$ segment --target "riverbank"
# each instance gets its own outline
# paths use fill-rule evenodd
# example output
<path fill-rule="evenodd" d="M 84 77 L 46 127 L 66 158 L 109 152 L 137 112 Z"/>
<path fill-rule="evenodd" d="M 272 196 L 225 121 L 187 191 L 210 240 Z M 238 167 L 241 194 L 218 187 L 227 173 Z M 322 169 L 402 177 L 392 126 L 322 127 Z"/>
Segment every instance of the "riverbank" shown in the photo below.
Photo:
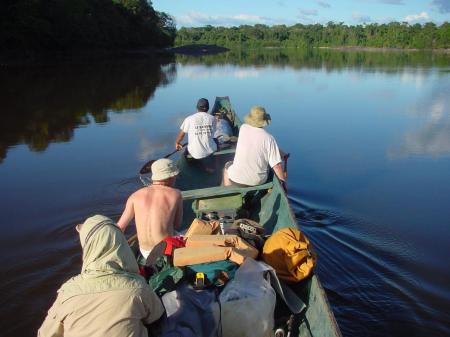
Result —
<path fill-rule="evenodd" d="M 450 48 L 444 49 L 429 49 L 407 48 L 401 48 L 379 47 L 370 47 L 348 46 L 335 46 L 337 47 L 329 46 L 322 46 L 316 48 L 322 49 L 326 49 L 342 51 L 351 51 L 374 52 L 416 52 L 425 51 L 437 53 L 441 53 L 450 54 Z"/>
<path fill-rule="evenodd" d="M 194 56 L 209 55 L 221 53 L 229 51 L 230 49 L 221 46 L 206 44 L 191 44 L 189 45 L 185 45 L 177 47 L 169 48 L 166 49 L 167 52 L 171 53 L 189 55 Z"/>

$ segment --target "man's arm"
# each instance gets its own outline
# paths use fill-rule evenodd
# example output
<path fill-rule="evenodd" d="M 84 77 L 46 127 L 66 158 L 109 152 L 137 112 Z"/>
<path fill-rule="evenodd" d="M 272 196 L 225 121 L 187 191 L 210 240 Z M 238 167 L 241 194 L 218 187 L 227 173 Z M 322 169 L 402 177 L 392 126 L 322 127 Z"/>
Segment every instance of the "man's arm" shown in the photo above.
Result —
<path fill-rule="evenodd" d="M 181 142 L 183 139 L 185 135 L 185 132 L 181 130 L 180 131 L 176 139 L 175 143 L 175 147 L 177 150 L 181 150 L 182 148 Z"/>
<path fill-rule="evenodd" d="M 283 188 L 287 194 L 287 190 L 286 179 L 285 174 L 283 170 L 282 165 L 280 162 L 273 167 L 273 169 L 276 175 L 279 179 Z"/>
<path fill-rule="evenodd" d="M 285 175 L 283 171 L 282 165 L 280 162 L 273 167 L 273 169 L 276 175 L 280 180 L 285 181 Z"/>
<path fill-rule="evenodd" d="M 123 233 L 130 222 L 134 217 L 134 210 L 132 196 L 130 196 L 127 201 L 125 208 L 125 209 L 118 222 L 116 223 Z"/>

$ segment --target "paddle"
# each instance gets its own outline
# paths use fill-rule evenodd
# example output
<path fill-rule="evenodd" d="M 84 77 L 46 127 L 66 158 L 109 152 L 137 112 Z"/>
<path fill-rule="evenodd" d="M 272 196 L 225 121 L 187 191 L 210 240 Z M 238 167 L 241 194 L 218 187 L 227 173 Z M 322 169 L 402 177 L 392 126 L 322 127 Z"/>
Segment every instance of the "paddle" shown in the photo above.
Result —
<path fill-rule="evenodd" d="M 284 154 L 283 158 L 284 162 L 284 171 L 285 179 L 287 180 L 288 175 L 288 171 L 287 167 L 289 156 L 290 158 L 290 153 L 286 153 L 288 154 Z"/>
<path fill-rule="evenodd" d="M 139 172 L 141 174 L 146 174 L 151 172 L 151 165 L 158 159 L 152 159 L 143 165 Z M 163 158 L 168 158 L 174 154 L 179 151 L 187 145 L 187 143 L 184 143 L 180 149 L 177 149 L 170 153 L 164 156 Z"/>

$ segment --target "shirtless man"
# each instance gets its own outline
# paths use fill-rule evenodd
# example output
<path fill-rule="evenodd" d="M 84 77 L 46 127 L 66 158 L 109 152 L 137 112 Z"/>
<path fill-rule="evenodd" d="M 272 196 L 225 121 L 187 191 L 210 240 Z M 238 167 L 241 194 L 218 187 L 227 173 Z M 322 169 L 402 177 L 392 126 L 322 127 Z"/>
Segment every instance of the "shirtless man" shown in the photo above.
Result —
<path fill-rule="evenodd" d="M 183 210 L 181 192 L 173 187 L 179 171 L 174 162 L 169 159 L 159 159 L 153 163 L 151 167 L 153 184 L 143 188 L 135 192 L 128 198 L 125 209 L 117 224 L 123 232 L 132 219 L 135 219 L 137 234 L 141 253 L 146 260 L 154 246 L 167 237 L 174 235 L 174 227 L 178 229 L 181 224 Z"/>

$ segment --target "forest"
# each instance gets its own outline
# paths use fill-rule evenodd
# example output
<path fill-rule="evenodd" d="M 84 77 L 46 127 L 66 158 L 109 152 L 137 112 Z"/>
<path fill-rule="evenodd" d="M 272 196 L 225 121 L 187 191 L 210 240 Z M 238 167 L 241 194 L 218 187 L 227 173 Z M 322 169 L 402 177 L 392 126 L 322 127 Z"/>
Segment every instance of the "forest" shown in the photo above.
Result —
<path fill-rule="evenodd" d="M 154 10 L 151 1 L 143 0 L 1 0 L 0 5 L 0 51 L 55 51 L 78 50 L 104 50 L 149 47 L 161 47 L 173 45 L 176 30 L 174 21 L 170 15 Z"/>
<path fill-rule="evenodd" d="M 304 25 L 299 23 L 292 26 L 280 25 L 270 26 L 258 24 L 253 26 L 247 25 L 242 25 L 238 27 L 218 27 L 208 26 L 197 28 L 182 28 L 177 31 L 175 42 L 176 46 L 191 44 L 214 44 L 231 48 L 238 46 L 245 47 L 296 47 L 300 48 L 311 47 L 331 47 L 352 46 L 359 47 L 431 49 L 450 48 L 450 23 L 446 22 L 438 26 L 433 23 L 418 24 L 410 25 L 406 23 L 393 22 L 386 24 L 379 24 L 375 23 L 364 25 L 349 26 L 341 23 L 330 22 L 325 25 L 318 24 Z"/>

